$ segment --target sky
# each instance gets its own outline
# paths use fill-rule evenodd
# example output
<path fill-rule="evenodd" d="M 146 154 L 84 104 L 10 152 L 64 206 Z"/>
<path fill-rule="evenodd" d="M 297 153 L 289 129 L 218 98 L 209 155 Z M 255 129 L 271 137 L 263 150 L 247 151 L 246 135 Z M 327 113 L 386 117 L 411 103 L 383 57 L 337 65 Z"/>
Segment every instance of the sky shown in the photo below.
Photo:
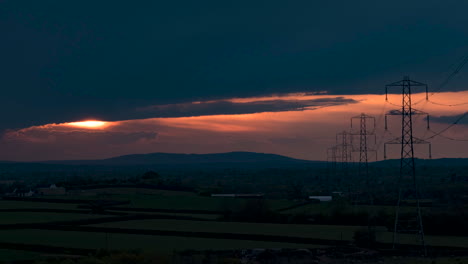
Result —
<path fill-rule="evenodd" d="M 385 85 L 400 80 L 407 75 L 412 79 L 428 84 L 430 92 L 439 91 L 431 96 L 430 101 L 421 101 L 422 95 L 416 94 L 417 108 L 431 114 L 431 131 L 424 131 L 424 121 L 419 116 L 415 122 L 415 135 L 425 139 L 449 125 L 468 109 L 468 70 L 464 68 L 445 85 L 440 86 L 468 54 L 467 2 L 451 0 L 441 1 L 254 1 L 140 1 L 136 3 L 113 1 L 22 1 L 0 0 L 0 88 L 0 160 L 24 161 L 66 159 L 95 159 L 135 153 L 167 152 L 174 153 L 206 153 L 236 151 L 250 151 L 280 154 L 302 159 L 325 160 L 327 148 L 335 144 L 335 133 L 349 129 L 350 118 L 363 113 L 375 116 L 378 158 L 382 158 L 382 143 L 398 135 L 400 130 L 398 120 L 392 121 L 388 131 L 383 130 L 383 115 L 402 101 L 395 89 L 389 103 L 384 100 Z M 434 158 L 447 157 L 468 157 L 467 141 L 456 141 L 452 139 L 468 140 L 467 122 L 465 118 L 438 137 L 431 138 Z M 423 146 L 417 146 L 417 154 L 423 157 L 427 154 Z M 94 119 L 103 123 L 80 123 Z"/>

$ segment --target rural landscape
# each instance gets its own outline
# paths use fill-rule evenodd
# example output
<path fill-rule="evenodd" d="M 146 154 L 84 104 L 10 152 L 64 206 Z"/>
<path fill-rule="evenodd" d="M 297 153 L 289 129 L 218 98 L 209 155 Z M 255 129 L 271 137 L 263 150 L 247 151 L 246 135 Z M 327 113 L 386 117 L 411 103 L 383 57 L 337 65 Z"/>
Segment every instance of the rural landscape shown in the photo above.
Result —
<path fill-rule="evenodd" d="M 468 264 L 468 15 L 468 1 L 447 0 L 265 1 L 118 1 L 0 0 L 0 264 L 411 264 Z"/>
<path fill-rule="evenodd" d="M 263 263 L 281 263 L 287 259 L 293 263 L 368 263 L 373 262 L 396 263 L 401 259 L 421 258 L 421 250 L 417 236 L 402 233 L 397 250 L 392 248 L 392 233 L 396 200 L 396 187 L 394 176 L 398 171 L 397 160 L 370 163 L 373 176 L 374 203 L 370 205 L 363 190 L 364 179 L 353 176 L 338 182 L 327 163 L 291 159 L 283 156 L 241 152 L 203 155 L 152 154 L 127 156 L 106 160 L 84 161 L 79 166 L 77 161 L 65 161 L 58 163 L 2 163 L 1 237 L 2 259 L 27 264 L 27 260 L 46 259 L 52 263 L 68 263 L 63 259 L 79 259 L 89 256 L 98 263 L 107 258 L 115 258 L 112 263 L 137 263 L 154 260 L 158 263 L 240 263 L 247 261 Z M 438 260 L 448 259 L 465 261 L 468 250 L 467 207 L 468 172 L 465 158 L 441 160 L 421 160 L 422 213 L 429 256 Z M 414 201 L 406 200 L 403 209 L 409 211 L 416 206 Z M 157 164 L 169 157 L 173 164 Z M 332 196 L 330 201 L 320 201 L 320 197 Z M 351 164 L 351 171 L 357 170 L 357 164 Z"/>

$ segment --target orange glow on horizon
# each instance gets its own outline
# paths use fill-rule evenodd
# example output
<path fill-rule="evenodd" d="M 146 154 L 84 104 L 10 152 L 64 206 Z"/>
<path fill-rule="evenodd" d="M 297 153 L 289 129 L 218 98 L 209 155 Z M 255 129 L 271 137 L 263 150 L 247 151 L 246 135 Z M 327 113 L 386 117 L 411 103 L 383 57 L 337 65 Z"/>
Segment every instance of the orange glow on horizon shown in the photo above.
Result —
<path fill-rule="evenodd" d="M 306 106 L 310 100 L 311 107 L 281 111 L 247 113 L 168 117 L 155 117 L 109 121 L 90 119 L 73 122 L 53 123 L 7 131 L 0 139 L 0 146 L 8 146 L 12 151 L 0 153 L 0 159 L 11 159 L 14 151 L 16 160 L 36 159 L 45 147 L 54 151 L 44 159 L 67 159 L 100 158 L 137 153 L 165 152 L 170 153 L 218 153 L 232 151 L 248 151 L 279 154 L 295 158 L 314 160 L 324 160 L 324 150 L 337 143 L 335 133 L 349 128 L 350 118 L 364 113 L 376 117 L 376 133 L 379 138 L 379 144 L 398 136 L 400 125 L 398 117 L 389 118 L 389 130 L 384 133 L 384 115 L 390 110 L 401 108 L 401 94 L 388 94 L 388 101 L 385 100 L 385 94 L 362 94 L 333 96 L 327 95 L 290 94 L 286 96 L 276 97 L 270 100 L 305 101 Z M 428 112 L 432 116 L 431 131 L 426 130 L 426 121 L 422 115 L 414 118 L 414 135 L 425 139 L 444 129 L 458 116 L 467 111 L 466 101 L 468 90 L 459 92 L 442 92 L 430 97 L 430 101 L 425 101 L 425 93 L 413 93 L 415 109 Z M 451 157 L 468 157 L 465 143 L 434 136 L 431 141 L 438 154 L 434 158 Z M 468 127 L 465 123 L 459 123 L 443 133 L 446 137 L 465 140 Z M 269 99 L 265 97 L 260 99 L 248 98 L 242 100 L 255 102 Z M 63 156 L 63 148 L 67 148 L 67 157 Z M 398 153 L 392 152 L 393 157 L 398 157 Z M 341 97 L 348 100 L 337 100 L 336 97 Z M 315 104 L 314 99 L 322 99 Z M 185 106 L 181 104 L 174 108 Z M 440 120 L 436 117 L 445 117 Z M 383 151 L 380 147 L 379 153 Z"/>
<path fill-rule="evenodd" d="M 108 123 L 109 122 L 94 120 L 86 120 L 88 121 L 83 121 L 66 123 L 66 125 L 78 127 L 85 128 L 104 128 Z"/>

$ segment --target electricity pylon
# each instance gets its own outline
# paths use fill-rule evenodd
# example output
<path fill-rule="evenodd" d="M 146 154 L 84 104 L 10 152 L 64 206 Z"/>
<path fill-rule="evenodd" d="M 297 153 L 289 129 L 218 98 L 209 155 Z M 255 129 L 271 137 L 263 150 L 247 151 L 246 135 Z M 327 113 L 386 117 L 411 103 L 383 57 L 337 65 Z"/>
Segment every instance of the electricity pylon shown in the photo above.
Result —
<path fill-rule="evenodd" d="M 421 245 L 423 249 L 423 255 L 427 254 L 420 204 L 420 196 L 417 183 L 414 158 L 414 144 L 429 144 L 429 157 L 431 151 L 429 142 L 420 139 L 413 136 L 412 115 L 427 115 L 427 126 L 429 129 L 429 121 L 428 114 L 412 108 L 411 101 L 411 87 L 425 87 L 426 93 L 426 101 L 428 98 L 428 89 L 426 84 L 410 80 L 406 75 L 403 80 L 387 85 L 386 86 L 386 100 L 388 100 L 388 88 L 399 87 L 402 92 L 402 105 L 401 110 L 393 110 L 388 112 L 385 116 L 385 127 L 387 130 L 387 115 L 396 115 L 401 116 L 401 136 L 389 141 L 384 144 L 384 156 L 386 159 L 386 144 L 401 144 L 400 171 L 398 182 L 398 199 L 396 208 L 393 239 L 393 248 L 399 243 L 399 233 L 410 233 L 419 235 Z M 403 219 L 400 215 L 400 208 L 404 199 L 412 198 L 416 200 L 417 207 L 416 210 L 416 216 L 411 216 L 407 219 Z M 405 181 L 412 181 L 405 185 Z"/>
<path fill-rule="evenodd" d="M 351 153 L 352 147 L 350 134 L 347 130 L 342 132 L 336 134 L 336 147 L 338 148 L 340 156 L 341 167 L 342 173 L 343 171 L 343 176 L 347 177 L 349 174 L 349 162 L 351 162 Z"/>
<path fill-rule="evenodd" d="M 327 159 L 328 171 L 327 188 L 330 188 L 331 177 L 335 178 L 335 177 L 337 173 L 337 146 L 333 146 L 327 149 Z"/>
<path fill-rule="evenodd" d="M 376 152 L 376 150 L 372 148 L 369 148 L 369 136 L 374 136 L 374 146 L 376 142 L 376 138 L 375 129 L 376 125 L 375 118 L 366 114 L 362 113 L 361 115 L 357 116 L 351 118 L 351 130 L 350 134 L 353 136 L 359 136 L 359 149 L 357 150 L 353 147 L 352 152 L 359 152 L 358 175 L 360 179 L 365 178 L 366 184 L 366 191 L 368 194 L 370 204 L 373 204 L 373 198 L 371 190 L 369 175 L 368 160 L 368 152 Z M 359 132 L 353 132 L 353 120 L 357 119 L 359 120 Z M 367 120 L 372 120 L 372 129 L 369 130 L 368 127 Z"/>
<path fill-rule="evenodd" d="M 330 174 L 335 174 L 336 172 L 337 154 L 337 147 L 335 146 L 333 146 L 327 149 L 327 158 L 329 170 Z"/>

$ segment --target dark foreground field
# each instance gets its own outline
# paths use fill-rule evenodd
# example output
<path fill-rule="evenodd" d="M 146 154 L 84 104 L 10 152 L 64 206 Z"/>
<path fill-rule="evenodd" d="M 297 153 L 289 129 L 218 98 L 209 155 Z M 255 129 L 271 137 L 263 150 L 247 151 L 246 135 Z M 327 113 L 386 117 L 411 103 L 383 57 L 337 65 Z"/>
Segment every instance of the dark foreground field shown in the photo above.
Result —
<path fill-rule="evenodd" d="M 300 204 L 291 200 L 273 199 L 249 200 L 230 198 L 217 198 L 202 196 L 192 192 L 188 192 L 134 188 L 102 188 L 86 190 L 78 194 L 48 198 L 6 198 L 0 201 L 0 259 L 4 262 L 28 263 L 40 260 L 50 262 L 54 259 L 66 259 L 80 263 L 88 258 L 104 259 L 109 258 L 135 258 L 131 263 L 150 263 L 145 260 L 158 259 L 157 263 L 216 263 L 230 260 L 224 263 L 237 263 L 242 260 L 257 261 L 257 258 L 271 261 L 289 257 L 293 263 L 333 263 L 348 259 L 354 263 L 380 261 L 387 263 L 434 263 L 418 257 L 418 241 L 411 235 L 400 236 L 401 250 L 391 250 L 392 233 L 384 226 L 372 226 L 376 239 L 371 249 L 363 249 L 356 240 L 355 234 L 360 230 L 367 230 L 367 225 L 317 224 L 303 223 L 293 220 L 298 215 L 330 214 L 337 208 L 335 203 Z M 468 260 L 464 256 L 468 255 L 468 236 L 427 235 L 426 239 L 433 260 L 443 264 L 447 257 L 458 255 L 459 263 Z M 277 222 L 265 220 L 256 222 L 235 218 L 228 211 L 241 211 L 254 205 L 258 209 L 267 206 L 275 215 Z M 371 209 L 392 210 L 387 206 L 376 206 L 354 205 L 342 210 L 358 212 Z M 115 206 L 99 206 L 110 201 L 117 202 Z M 316 262 L 300 262 L 308 259 Z M 122 263 L 118 262 L 95 262 L 100 263 Z M 251 252 L 245 249 L 258 249 Z M 263 262 L 268 263 L 284 263 L 280 262 Z"/>

